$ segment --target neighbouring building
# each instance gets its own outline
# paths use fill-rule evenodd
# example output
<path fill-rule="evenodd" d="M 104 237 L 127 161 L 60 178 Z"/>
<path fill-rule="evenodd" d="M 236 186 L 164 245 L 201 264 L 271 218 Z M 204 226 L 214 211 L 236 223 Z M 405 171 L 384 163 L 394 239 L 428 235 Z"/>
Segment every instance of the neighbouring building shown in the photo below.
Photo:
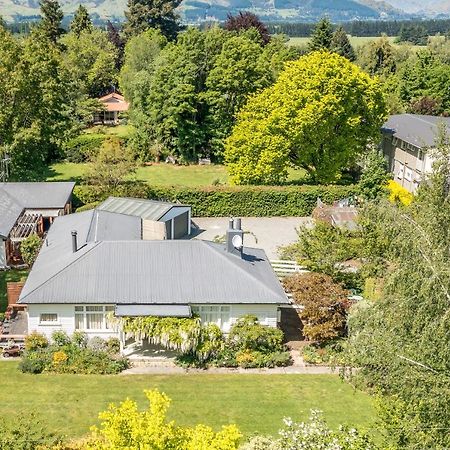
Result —
<path fill-rule="evenodd" d="M 93 120 L 94 124 L 99 124 L 116 125 L 120 123 L 120 116 L 129 109 L 129 104 L 122 95 L 116 92 L 114 92 L 107 95 L 103 96 L 98 99 L 104 108 L 103 110 L 98 112 L 94 114 Z"/>
<path fill-rule="evenodd" d="M 27 305 L 28 331 L 37 331 L 50 336 L 53 331 L 61 329 L 70 334 L 80 329 L 90 336 L 119 337 L 124 348 L 128 344 L 125 335 L 110 324 L 108 318 L 113 313 L 116 317 L 131 316 L 189 317 L 195 312 L 204 323 L 216 323 L 225 333 L 239 317 L 248 314 L 256 315 L 262 324 L 276 328 L 279 321 L 281 307 L 290 305 L 288 299 L 264 251 L 243 246 L 243 233 L 239 219 L 230 222 L 225 244 L 199 240 L 144 240 L 142 233 L 142 221 L 140 216 L 107 211 L 101 208 L 57 218 L 52 226 L 21 293 L 19 303 Z"/>
<path fill-rule="evenodd" d="M 70 213 L 72 193 L 75 183 L 71 182 L 38 182 L 12 183 L 0 183 L 0 269 L 21 264 L 20 243 L 31 234 L 35 233 L 41 236 L 46 232 L 55 218 Z"/>
<path fill-rule="evenodd" d="M 439 124 L 443 125 L 450 136 L 450 118 L 446 117 L 442 117 L 408 114 L 400 114 L 391 116 L 382 128 L 383 137 L 382 144 L 383 151 L 388 161 L 390 170 L 394 176 L 394 180 L 409 191 L 414 193 L 422 180 L 424 175 L 431 172 L 433 163 L 433 158 L 431 149 L 436 146 L 436 140 L 439 134 Z"/>

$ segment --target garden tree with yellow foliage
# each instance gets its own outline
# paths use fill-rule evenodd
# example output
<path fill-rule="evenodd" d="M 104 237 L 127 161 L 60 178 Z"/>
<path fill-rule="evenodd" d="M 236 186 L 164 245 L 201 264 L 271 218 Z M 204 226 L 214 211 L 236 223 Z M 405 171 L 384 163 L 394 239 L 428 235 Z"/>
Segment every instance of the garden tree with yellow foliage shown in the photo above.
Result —
<path fill-rule="evenodd" d="M 122 402 L 117 406 L 113 404 L 109 406 L 108 410 L 99 414 L 102 423 L 100 428 L 94 427 L 92 436 L 81 448 L 88 450 L 120 450 L 124 449 L 133 450 L 149 449 L 156 450 L 236 450 L 242 435 L 235 425 L 223 426 L 221 431 L 215 432 L 208 426 L 200 424 L 192 428 L 176 426 L 173 421 L 168 421 L 166 417 L 171 402 L 167 395 L 156 390 L 146 390 L 145 394 L 150 403 L 148 409 L 144 411 L 139 411 L 137 403 L 129 399 Z"/>
<path fill-rule="evenodd" d="M 325 51 L 317 51 L 302 57 L 296 61 L 288 63 L 275 84 L 250 99 L 238 115 L 237 123 L 225 146 L 225 160 L 229 170 L 231 182 L 235 184 L 278 184 L 286 181 L 289 166 L 305 169 L 315 182 L 326 183 L 337 181 L 343 169 L 350 167 L 366 150 L 368 144 L 379 139 L 379 130 L 386 117 L 386 108 L 380 84 L 344 57 Z"/>

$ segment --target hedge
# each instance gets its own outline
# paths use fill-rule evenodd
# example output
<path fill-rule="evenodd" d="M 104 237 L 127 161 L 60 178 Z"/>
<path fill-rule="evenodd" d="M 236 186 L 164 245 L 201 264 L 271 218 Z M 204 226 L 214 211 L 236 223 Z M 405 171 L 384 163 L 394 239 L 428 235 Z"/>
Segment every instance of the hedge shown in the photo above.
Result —
<path fill-rule="evenodd" d="M 273 216 L 309 216 L 314 208 L 318 198 L 327 204 L 331 204 L 337 200 L 356 195 L 358 186 L 352 185 L 345 186 L 337 185 L 324 186 L 319 185 L 285 186 L 259 186 L 219 187 L 214 186 L 193 188 L 189 187 L 150 187 L 142 183 L 133 182 L 122 185 L 114 192 L 105 192 L 98 188 L 91 186 L 77 186 L 74 191 L 75 197 L 75 206 L 79 207 L 88 204 L 94 204 L 105 199 L 111 195 L 153 199 L 191 205 L 193 217 L 251 216 L 258 217 Z"/>

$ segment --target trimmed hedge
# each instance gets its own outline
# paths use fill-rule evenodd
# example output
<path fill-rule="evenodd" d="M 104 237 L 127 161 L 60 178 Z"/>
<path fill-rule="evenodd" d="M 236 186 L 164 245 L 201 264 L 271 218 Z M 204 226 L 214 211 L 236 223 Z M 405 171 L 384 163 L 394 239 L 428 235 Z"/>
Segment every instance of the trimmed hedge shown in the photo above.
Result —
<path fill-rule="evenodd" d="M 75 197 L 75 206 L 79 207 L 88 204 L 94 204 L 105 199 L 111 195 L 153 199 L 185 204 L 191 206 L 193 216 L 200 217 L 251 216 L 257 217 L 284 216 L 309 216 L 316 205 L 317 198 L 328 204 L 346 197 L 357 195 L 357 186 L 353 185 L 344 186 L 338 185 L 323 186 L 319 185 L 285 186 L 258 186 L 218 187 L 214 186 L 193 188 L 189 187 L 150 187 L 142 183 L 125 183 L 113 192 L 106 193 L 97 187 L 91 186 L 77 186 L 74 191 Z"/>

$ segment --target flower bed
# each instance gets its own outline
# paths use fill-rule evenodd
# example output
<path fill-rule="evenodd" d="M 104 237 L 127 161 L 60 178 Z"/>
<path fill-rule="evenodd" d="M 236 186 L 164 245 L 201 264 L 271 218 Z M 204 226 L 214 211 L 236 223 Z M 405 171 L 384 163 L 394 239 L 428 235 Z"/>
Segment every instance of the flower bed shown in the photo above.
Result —
<path fill-rule="evenodd" d="M 83 374 L 116 374 L 129 367 L 128 360 L 119 355 L 120 345 L 116 337 L 106 340 L 96 337 L 89 340 L 84 333 L 75 332 L 71 338 L 63 331 L 54 331 L 51 342 L 43 335 L 35 332 L 30 334 L 25 341 L 25 352 L 19 367 L 22 372 L 38 374 L 44 372 Z"/>

